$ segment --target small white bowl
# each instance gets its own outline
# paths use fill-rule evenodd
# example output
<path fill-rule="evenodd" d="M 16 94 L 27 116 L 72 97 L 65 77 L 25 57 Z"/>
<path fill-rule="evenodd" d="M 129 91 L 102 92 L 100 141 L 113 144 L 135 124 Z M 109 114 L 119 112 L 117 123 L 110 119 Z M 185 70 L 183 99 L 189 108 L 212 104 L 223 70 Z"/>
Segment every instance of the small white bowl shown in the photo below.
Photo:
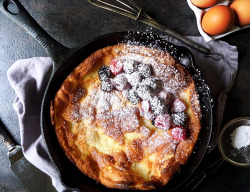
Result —
<path fill-rule="evenodd" d="M 250 27 L 250 25 L 244 27 L 240 27 L 235 25 L 233 25 L 232 29 L 228 32 L 220 35 L 212 36 L 205 33 L 201 26 L 201 23 L 202 17 L 206 11 L 208 11 L 211 7 L 204 9 L 202 9 L 194 5 L 191 1 L 192 0 L 187 0 L 187 2 L 189 6 L 193 11 L 195 15 L 197 23 L 198 30 L 205 40 L 207 42 L 218 39 L 234 32 Z M 232 1 L 226 0 L 221 0 L 218 4 L 214 5 L 226 5 L 228 6 L 231 2 Z"/>

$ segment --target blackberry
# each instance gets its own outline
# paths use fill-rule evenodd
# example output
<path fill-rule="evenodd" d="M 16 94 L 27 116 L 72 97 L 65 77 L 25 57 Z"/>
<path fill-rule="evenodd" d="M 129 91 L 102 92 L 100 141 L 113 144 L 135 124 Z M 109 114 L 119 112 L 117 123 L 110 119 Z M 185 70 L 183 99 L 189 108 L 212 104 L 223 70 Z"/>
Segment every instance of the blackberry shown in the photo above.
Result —
<path fill-rule="evenodd" d="M 107 66 L 104 66 L 100 67 L 98 72 L 99 78 L 102 82 L 103 81 L 109 78 L 111 74 L 110 68 Z"/>
<path fill-rule="evenodd" d="M 163 114 L 167 112 L 167 106 L 166 106 L 164 101 L 158 97 L 156 96 L 154 96 L 150 101 L 151 107 L 154 113 L 158 115 L 161 114 Z"/>
<path fill-rule="evenodd" d="M 125 60 L 123 63 L 123 67 L 124 65 L 123 70 L 126 72 L 124 73 L 130 74 L 136 71 L 137 69 L 137 67 L 138 63 L 132 60 Z"/>
<path fill-rule="evenodd" d="M 134 105 L 138 104 L 140 100 L 140 98 L 137 93 L 135 88 L 132 88 L 128 93 L 128 98 L 130 102 Z"/>
<path fill-rule="evenodd" d="M 109 92 L 113 90 L 114 88 L 113 81 L 112 83 L 111 79 L 106 79 L 102 81 L 101 82 L 101 87 L 103 91 L 105 91 Z"/>
<path fill-rule="evenodd" d="M 141 75 L 146 78 L 151 76 L 152 72 L 152 68 L 151 65 L 147 64 L 142 64 L 138 65 L 138 70 Z"/>
<path fill-rule="evenodd" d="M 172 117 L 173 123 L 177 126 L 183 126 L 185 123 L 188 117 L 186 113 L 182 112 L 178 113 L 175 113 L 171 115 Z"/>
<path fill-rule="evenodd" d="M 163 100 L 164 102 L 165 100 L 166 105 L 169 107 L 172 102 L 173 96 L 170 92 L 162 91 L 157 94 L 159 98 Z"/>
<path fill-rule="evenodd" d="M 150 100 L 152 98 L 153 94 L 153 93 L 149 86 L 142 84 L 140 84 L 137 89 L 137 93 L 140 98 L 144 100 Z"/>
<path fill-rule="evenodd" d="M 158 92 L 162 90 L 163 88 L 163 82 L 159 79 L 154 77 L 150 77 L 145 79 L 141 82 L 144 84 L 150 87 L 151 87 L 152 90 L 156 92 Z"/>
<path fill-rule="evenodd" d="M 127 74 L 126 76 L 130 85 L 133 87 L 137 86 L 141 81 L 142 79 L 142 77 L 140 73 L 136 71 L 136 72 L 131 73 L 133 74 Z"/>

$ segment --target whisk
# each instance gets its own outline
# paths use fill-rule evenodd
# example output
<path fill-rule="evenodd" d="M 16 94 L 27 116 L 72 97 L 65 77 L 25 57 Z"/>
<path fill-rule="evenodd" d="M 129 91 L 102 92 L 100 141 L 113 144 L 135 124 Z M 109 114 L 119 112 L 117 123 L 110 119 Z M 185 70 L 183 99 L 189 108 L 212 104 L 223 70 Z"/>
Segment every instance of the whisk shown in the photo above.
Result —
<path fill-rule="evenodd" d="M 178 40 L 184 43 L 194 49 L 202 53 L 207 55 L 211 54 L 209 49 L 208 49 L 189 39 L 170 29 L 156 21 L 143 11 L 142 8 L 137 5 L 134 1 L 130 0 L 86 0 L 89 2 L 94 5 L 105 9 L 125 16 L 131 18 L 135 20 L 137 20 L 150 26 L 158 29 L 164 32 L 168 35 L 173 37 Z"/>

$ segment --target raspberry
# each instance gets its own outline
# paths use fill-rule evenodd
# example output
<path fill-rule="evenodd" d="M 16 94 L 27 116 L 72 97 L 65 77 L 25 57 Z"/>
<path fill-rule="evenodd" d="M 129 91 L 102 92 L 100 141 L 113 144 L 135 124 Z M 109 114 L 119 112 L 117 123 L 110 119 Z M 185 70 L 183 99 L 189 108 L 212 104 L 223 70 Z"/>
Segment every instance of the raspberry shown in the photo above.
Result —
<path fill-rule="evenodd" d="M 172 126 L 172 122 L 171 117 L 169 114 L 165 114 L 161 115 L 156 116 L 155 120 L 154 118 L 154 125 L 158 128 L 162 130 L 167 130 Z"/>
<path fill-rule="evenodd" d="M 124 69 L 125 73 L 130 74 L 136 71 L 137 69 L 137 67 L 138 63 L 132 60 L 125 60 L 123 63 Z"/>
<path fill-rule="evenodd" d="M 186 109 L 186 105 L 181 99 L 177 98 L 173 101 L 171 108 L 171 112 L 173 113 L 177 113 L 184 112 Z"/>
<path fill-rule="evenodd" d="M 120 91 L 124 90 L 127 84 L 127 79 L 125 75 L 125 73 L 121 73 L 121 74 L 116 75 L 113 80 L 114 80 L 115 88 Z"/>
<path fill-rule="evenodd" d="M 120 71 L 121 73 L 123 69 L 123 65 L 121 61 L 119 60 L 117 60 L 113 59 L 112 61 L 111 59 L 110 65 L 110 69 L 112 73 L 116 75 L 120 73 Z"/>
<path fill-rule="evenodd" d="M 113 90 L 114 88 L 113 81 L 112 83 L 111 79 L 107 79 L 102 81 L 101 82 L 101 87 L 103 91 L 105 91 L 109 92 Z"/>
<path fill-rule="evenodd" d="M 187 119 L 187 114 L 183 112 L 179 113 L 176 113 L 171 115 L 173 122 L 176 126 L 183 126 L 185 123 Z"/>
<path fill-rule="evenodd" d="M 164 101 L 156 96 L 154 96 L 150 101 L 151 107 L 154 113 L 158 115 L 161 114 L 163 114 L 167 112 L 167 106 L 166 106 Z"/>
<path fill-rule="evenodd" d="M 182 141 L 186 139 L 187 133 L 186 129 L 180 126 L 175 126 L 177 127 L 172 128 L 171 133 L 173 138 L 178 141 Z"/>
<path fill-rule="evenodd" d="M 110 78 L 111 73 L 110 68 L 107 66 L 103 66 L 101 67 L 100 67 L 98 72 L 99 78 L 101 81 L 108 79 L 109 76 Z"/>
<path fill-rule="evenodd" d="M 146 78 L 151 76 L 152 72 L 152 70 L 151 65 L 147 64 L 142 64 L 138 65 L 138 70 L 141 75 Z"/>

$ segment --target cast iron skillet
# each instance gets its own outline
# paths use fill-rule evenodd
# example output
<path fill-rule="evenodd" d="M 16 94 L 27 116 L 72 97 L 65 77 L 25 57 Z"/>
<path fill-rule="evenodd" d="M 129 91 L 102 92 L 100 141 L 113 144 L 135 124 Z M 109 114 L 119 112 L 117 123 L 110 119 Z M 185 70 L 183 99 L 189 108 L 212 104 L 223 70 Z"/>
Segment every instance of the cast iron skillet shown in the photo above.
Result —
<path fill-rule="evenodd" d="M 95 51 L 101 48 L 119 43 L 131 42 L 135 42 L 138 44 L 148 46 L 154 46 L 162 49 L 167 50 L 187 68 L 194 79 L 199 93 L 202 110 L 202 130 L 199 136 L 199 139 L 196 145 L 195 150 L 188 161 L 167 185 L 167 186 L 157 191 L 172 191 L 181 185 L 193 172 L 199 164 L 206 152 L 209 144 L 212 130 L 212 110 L 210 92 L 208 87 L 200 73 L 196 68 L 194 62 L 193 57 L 189 50 L 183 47 L 176 46 L 164 40 L 159 37 L 143 33 L 133 32 L 123 32 L 108 34 L 97 38 L 80 48 L 70 49 L 60 44 L 45 32 L 34 20 L 20 3 L 18 0 L 0 0 L 0 8 L 2 12 L 19 25 L 38 42 L 39 42 L 53 60 L 53 71 L 45 91 L 41 108 L 41 129 L 47 149 L 52 162 L 55 164 L 57 171 L 62 182 L 68 190 L 81 191 L 92 191 L 96 192 L 103 191 L 115 191 L 111 189 L 108 189 L 82 174 L 68 159 L 64 154 L 60 147 L 55 133 L 50 120 L 50 105 L 57 91 L 60 87 L 64 80 L 75 67 L 88 56 Z M 10 5 L 14 6 L 16 10 L 10 9 Z"/>

